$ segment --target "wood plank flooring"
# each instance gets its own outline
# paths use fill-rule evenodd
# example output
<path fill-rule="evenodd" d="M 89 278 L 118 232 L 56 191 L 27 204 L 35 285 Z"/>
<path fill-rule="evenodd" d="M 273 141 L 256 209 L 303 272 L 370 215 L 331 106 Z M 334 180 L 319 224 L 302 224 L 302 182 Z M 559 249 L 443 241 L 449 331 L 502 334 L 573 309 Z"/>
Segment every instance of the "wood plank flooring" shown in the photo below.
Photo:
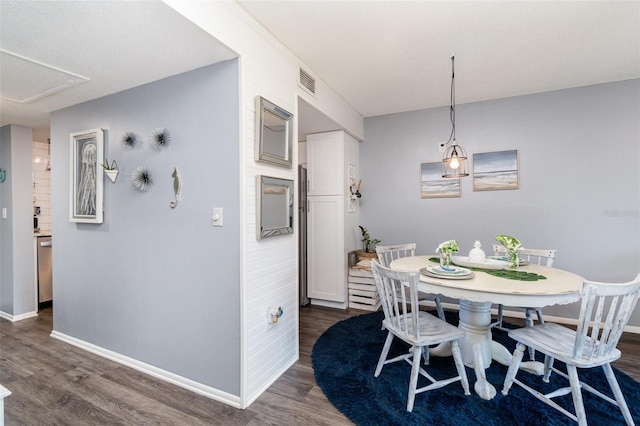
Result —
<path fill-rule="evenodd" d="M 353 309 L 345 311 L 313 306 L 300 309 L 300 360 L 293 366 L 246 410 L 236 409 L 167 383 L 49 337 L 52 327 L 52 309 L 43 310 L 38 317 L 13 323 L 0 318 L 0 383 L 13 392 L 5 401 L 5 425 L 245 425 L 249 426 L 293 424 L 318 425 L 348 425 L 353 424 L 331 405 L 315 382 L 310 355 L 316 339 L 329 327 L 340 320 L 366 312 Z M 613 365 L 640 381 L 640 335 L 625 335 L 619 345 L 624 357 Z"/>

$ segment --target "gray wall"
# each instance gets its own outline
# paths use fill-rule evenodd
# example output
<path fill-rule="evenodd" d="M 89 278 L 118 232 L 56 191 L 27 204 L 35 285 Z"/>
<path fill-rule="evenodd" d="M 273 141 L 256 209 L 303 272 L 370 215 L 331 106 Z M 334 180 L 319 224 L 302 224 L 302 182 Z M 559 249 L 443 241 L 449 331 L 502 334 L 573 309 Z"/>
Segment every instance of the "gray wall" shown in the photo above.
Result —
<path fill-rule="evenodd" d="M 613 282 L 631 280 L 640 270 L 640 79 L 567 90 L 460 105 L 456 109 L 456 138 L 471 158 L 474 153 L 518 149 L 520 171 L 520 190 L 473 192 L 472 175 L 462 179 L 462 197 L 450 199 L 420 199 L 419 163 L 439 161 L 438 144 L 447 140 L 450 130 L 448 108 L 438 108 L 369 118 L 365 119 L 365 141 L 361 146 L 361 172 L 362 178 L 361 223 L 386 244 L 416 241 L 418 254 L 433 254 L 439 242 L 454 238 L 461 244 L 461 254 L 467 254 L 476 239 L 482 242 L 484 250 L 488 252 L 497 233 L 517 236 L 527 248 L 558 248 L 556 266 L 579 274 L 587 279 Z M 577 317 L 576 307 L 549 307 L 544 311 L 559 316 Z M 636 308 L 632 324 L 640 326 L 640 309 Z"/>
<path fill-rule="evenodd" d="M 32 167 L 32 130 L 21 126 L 9 125 L 0 128 L 0 168 L 6 169 L 6 181 L 0 184 L 0 208 L 7 208 L 7 219 L 0 219 L 0 311 L 13 317 L 35 312 L 34 240 L 33 236 Z"/>
<path fill-rule="evenodd" d="M 54 330 L 177 374 L 234 395 L 240 395 L 240 370 L 239 103 L 239 71 L 237 59 L 203 68 L 55 112 L 51 121 L 52 144 L 54 257 Z M 115 185 L 105 177 L 104 188 L 105 216 L 103 225 L 69 223 L 69 133 L 98 127 L 106 129 L 105 157 L 117 161 L 120 171 Z M 138 165 L 145 165 L 151 172 L 153 185 L 149 192 L 140 192 L 131 183 L 131 173 Z M 154 151 L 147 142 L 153 131 L 162 126 L 170 132 L 171 142 L 165 151 Z M 169 203 L 174 199 L 172 173 L 177 165 L 182 178 L 182 199 L 177 208 L 171 210 Z M 138 146 L 131 151 L 124 149 L 120 141 L 125 132 L 134 132 L 139 138 Z M 224 227 L 212 227 L 212 207 L 224 208 Z"/>

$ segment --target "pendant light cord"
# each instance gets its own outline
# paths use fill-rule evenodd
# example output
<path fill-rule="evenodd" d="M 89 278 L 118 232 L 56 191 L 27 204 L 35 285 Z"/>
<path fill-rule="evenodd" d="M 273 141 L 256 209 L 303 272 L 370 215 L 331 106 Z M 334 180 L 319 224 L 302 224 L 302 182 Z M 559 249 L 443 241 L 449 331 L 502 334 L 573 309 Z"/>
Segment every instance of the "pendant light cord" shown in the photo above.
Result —
<path fill-rule="evenodd" d="M 452 128 L 449 140 L 447 144 L 453 140 L 455 141 L 455 68 L 454 63 L 455 59 L 455 55 L 452 55 L 451 59 L 452 63 L 452 72 L 450 94 L 450 119 L 452 124 Z"/>

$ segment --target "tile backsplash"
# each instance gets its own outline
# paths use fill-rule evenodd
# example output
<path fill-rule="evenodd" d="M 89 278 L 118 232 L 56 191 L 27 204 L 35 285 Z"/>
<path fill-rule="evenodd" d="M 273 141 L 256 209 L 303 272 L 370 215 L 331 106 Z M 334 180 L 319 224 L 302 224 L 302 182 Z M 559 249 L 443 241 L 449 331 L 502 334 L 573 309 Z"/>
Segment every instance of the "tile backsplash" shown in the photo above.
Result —
<path fill-rule="evenodd" d="M 33 205 L 40 207 L 41 212 L 38 218 L 38 225 L 41 232 L 51 232 L 51 187 L 50 156 L 48 143 L 37 142 L 33 141 Z"/>

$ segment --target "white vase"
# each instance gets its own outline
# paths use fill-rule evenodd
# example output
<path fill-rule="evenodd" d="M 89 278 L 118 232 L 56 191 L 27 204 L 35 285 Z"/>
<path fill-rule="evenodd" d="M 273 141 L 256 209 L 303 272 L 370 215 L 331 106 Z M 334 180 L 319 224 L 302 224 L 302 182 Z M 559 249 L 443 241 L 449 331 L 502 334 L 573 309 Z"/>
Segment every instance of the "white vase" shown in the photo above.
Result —
<path fill-rule="evenodd" d="M 474 244 L 474 248 L 469 252 L 469 260 L 472 262 L 481 263 L 485 262 L 486 258 L 486 256 L 485 252 L 481 249 L 481 245 L 480 241 L 476 241 Z"/>

